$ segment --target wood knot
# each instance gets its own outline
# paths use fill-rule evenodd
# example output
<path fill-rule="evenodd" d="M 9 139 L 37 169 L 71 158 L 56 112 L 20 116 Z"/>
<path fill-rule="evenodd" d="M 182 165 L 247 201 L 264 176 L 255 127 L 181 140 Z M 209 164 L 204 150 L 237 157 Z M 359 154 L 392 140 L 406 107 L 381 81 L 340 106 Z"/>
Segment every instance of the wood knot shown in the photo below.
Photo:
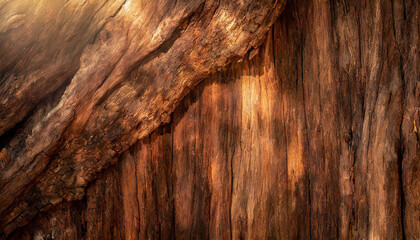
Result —
<path fill-rule="evenodd" d="M 352 147 L 353 145 L 353 134 L 351 129 L 348 129 L 344 130 L 344 139 L 348 146 Z"/>

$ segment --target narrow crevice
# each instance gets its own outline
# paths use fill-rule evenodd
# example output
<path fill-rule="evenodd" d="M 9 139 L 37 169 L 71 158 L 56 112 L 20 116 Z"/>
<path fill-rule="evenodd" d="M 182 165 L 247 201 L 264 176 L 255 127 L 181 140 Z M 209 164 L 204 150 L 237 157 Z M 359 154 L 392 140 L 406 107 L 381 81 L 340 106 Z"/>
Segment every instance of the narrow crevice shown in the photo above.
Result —
<path fill-rule="evenodd" d="M 402 167 L 405 149 L 403 141 L 402 127 L 402 123 L 401 121 L 400 132 L 399 130 L 400 136 L 400 143 L 399 141 L 400 146 L 398 148 L 398 171 L 400 199 L 400 212 L 401 226 L 402 236 L 403 240 L 406 239 L 405 228 L 404 220 L 405 220 L 404 216 L 405 204 L 405 197 L 403 179 L 403 172 Z"/>
<path fill-rule="evenodd" d="M 138 171 L 137 164 L 137 155 L 134 153 L 138 152 L 136 151 L 137 145 L 130 147 L 130 151 L 129 154 L 132 155 L 132 158 L 131 158 L 134 164 L 134 169 L 135 183 L 135 193 L 136 193 L 135 197 L 137 205 L 138 219 L 138 223 L 139 225 L 137 231 L 137 235 L 140 239 L 141 238 L 140 233 L 141 221 L 142 217 L 140 211 L 140 205 L 138 196 L 139 196 L 138 184 L 138 179 L 137 174 L 138 176 L 137 169 Z"/>
<path fill-rule="evenodd" d="M 390 0 L 391 10 L 392 25 L 392 29 L 394 37 L 394 39 L 395 41 L 397 37 L 396 32 L 396 28 L 395 23 L 396 25 L 395 19 L 395 15 L 394 11 L 395 11 L 394 5 L 392 0 Z M 397 40 L 396 42 L 398 42 Z M 398 46 L 398 43 L 397 44 Z"/>
<path fill-rule="evenodd" d="M 306 144 L 308 149 L 306 151 L 308 152 L 310 149 L 308 128 L 308 124 L 306 108 L 305 88 L 304 79 L 304 60 L 303 62 L 304 56 L 304 38 L 302 30 L 302 26 L 300 24 L 300 44 L 299 48 L 300 54 L 300 69 L 302 88 L 303 105 L 304 117 L 305 124 L 306 140 Z M 309 218 L 309 239 L 312 239 L 312 214 L 311 183 L 311 166 L 309 154 L 307 153 L 306 157 L 306 162 L 308 190 L 308 196 Z"/>
<path fill-rule="evenodd" d="M 174 164 L 174 138 L 175 124 L 171 124 L 170 130 L 171 136 L 171 159 L 170 174 L 169 179 L 170 177 L 171 191 L 171 195 L 170 199 L 172 203 L 172 238 L 176 240 L 176 215 L 175 196 L 175 184 L 174 171 L 175 173 Z M 172 113 L 171 122 L 174 123 L 175 115 L 176 114 Z"/>
<path fill-rule="evenodd" d="M 229 218 L 229 222 L 230 234 L 230 238 L 231 240 L 233 239 L 233 235 L 232 218 L 232 213 L 233 195 L 233 187 L 234 177 L 233 172 L 234 174 L 233 167 L 233 160 L 235 155 L 235 151 L 236 149 L 234 146 L 233 149 L 232 155 L 230 159 L 230 167 L 231 173 L 230 186 L 231 184 L 230 193 L 230 201 Z"/>
<path fill-rule="evenodd" d="M 366 82 L 363 76 L 362 70 L 363 65 L 362 64 L 362 50 L 361 31 L 361 18 L 360 14 L 361 14 L 359 7 L 360 7 L 359 5 L 357 11 L 356 9 L 357 15 L 356 13 L 357 21 L 358 41 L 358 59 L 359 61 L 358 66 L 357 77 L 361 85 L 362 85 L 362 89 L 365 91 Z M 361 93 L 362 111 L 363 115 L 365 112 L 365 107 L 366 109 L 364 98 L 365 100 L 365 94 L 364 91 L 362 95 Z"/>
<path fill-rule="evenodd" d="M 399 135 L 398 158 L 398 162 L 397 160 L 398 168 L 399 185 L 400 191 L 400 214 L 401 224 L 402 236 L 403 240 L 406 239 L 404 218 L 405 204 L 405 200 L 403 170 L 403 166 L 402 168 L 403 163 L 405 150 L 403 130 L 404 115 L 406 108 L 406 103 L 407 89 L 405 81 L 405 77 L 403 65 L 404 60 L 403 59 L 403 53 L 398 48 L 400 57 L 400 66 L 401 82 L 403 90 L 402 101 L 402 107 L 401 120 L 399 128 Z"/>
<path fill-rule="evenodd" d="M 153 154 L 152 148 L 151 144 L 157 144 L 159 145 L 163 143 L 160 141 L 153 141 L 153 140 L 150 133 L 149 138 L 148 136 L 150 146 L 149 150 L 150 160 L 150 164 L 154 165 L 152 169 L 151 168 L 152 180 L 152 193 L 154 201 L 156 218 L 157 222 L 156 222 L 158 230 L 157 235 L 160 240 L 161 236 L 161 230 L 162 220 L 159 215 L 159 209 L 160 211 L 159 204 L 159 193 L 158 195 L 159 189 L 158 178 L 159 178 L 158 174 L 160 165 L 158 164 L 154 164 L 154 160 L 155 156 Z M 157 131 L 160 134 L 164 134 L 162 133 L 164 132 L 159 130 L 164 128 L 163 127 L 159 127 Z M 159 162 L 160 159 L 155 160 Z"/>
<path fill-rule="evenodd" d="M 193 179 L 191 184 L 192 184 L 191 196 L 192 196 L 191 206 L 192 208 L 190 213 L 192 214 L 192 225 L 190 230 L 189 228 L 189 239 L 193 239 L 194 237 L 193 232 L 198 229 L 196 229 L 197 226 L 195 222 L 195 213 L 194 209 L 196 206 L 197 202 L 196 195 L 196 188 L 198 188 L 197 184 L 197 180 L 196 171 L 197 165 L 196 160 L 198 159 L 194 159 L 194 162 L 188 155 L 187 160 L 187 162 L 188 160 L 190 165 L 191 161 L 193 162 L 193 172 L 192 177 Z M 196 143 L 197 139 L 195 137 L 194 142 L 194 146 L 193 151 L 197 152 L 197 148 Z M 193 129 L 193 132 L 196 133 L 196 129 Z M 194 119 L 195 125 L 196 123 L 196 119 Z"/>
<path fill-rule="evenodd" d="M 234 172 L 233 168 L 234 164 L 234 159 L 236 150 L 235 137 L 236 139 L 238 133 L 234 131 L 235 135 L 231 132 L 229 135 L 229 140 L 230 140 L 229 144 L 233 149 L 232 154 L 230 158 L 230 196 L 229 201 L 230 199 L 229 208 L 229 221 L 230 239 L 232 240 L 233 238 L 233 227 L 232 220 L 233 222 L 232 213 L 233 200 L 234 180 Z M 234 70 L 228 72 L 230 72 L 231 73 L 232 81 L 237 82 L 236 69 L 237 69 L 235 66 Z M 232 124 L 233 128 L 235 126 L 234 121 L 235 117 L 232 117 Z M 227 112 L 232 112 L 233 110 L 228 109 L 230 110 Z M 233 102 L 237 99 L 233 98 Z M 232 99 L 228 98 L 229 102 Z M 241 144 L 240 140 L 238 144 Z M 227 96 L 231 96 L 230 94 Z M 240 64 L 236 65 L 237 66 Z"/>

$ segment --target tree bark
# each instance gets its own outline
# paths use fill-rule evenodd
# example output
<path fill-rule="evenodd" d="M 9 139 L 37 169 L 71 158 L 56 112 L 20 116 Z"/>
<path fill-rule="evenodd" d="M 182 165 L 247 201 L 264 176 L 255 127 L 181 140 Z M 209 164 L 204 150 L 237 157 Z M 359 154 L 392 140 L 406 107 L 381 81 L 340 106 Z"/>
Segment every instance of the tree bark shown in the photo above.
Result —
<path fill-rule="evenodd" d="M 151 133 L 143 129 L 136 137 L 144 136 L 120 155 L 117 160 L 88 185 L 82 199 L 56 204 L 21 228 L 15 228 L 29 221 L 30 217 L 20 220 L 4 218 L 0 221 L 10 239 L 54 238 L 63 239 L 140 239 L 153 238 L 208 239 L 416 239 L 420 238 L 420 122 L 419 40 L 419 2 L 414 0 L 398 1 L 373 0 L 369 1 L 305 1 L 289 1 L 284 11 L 266 35 L 264 43 L 227 67 L 211 74 L 192 90 L 173 111 L 167 110 L 168 122 Z M 136 103 L 120 101 L 121 95 L 110 94 L 101 107 L 123 104 L 125 109 L 137 108 Z M 25 190 L 25 207 L 12 206 L 24 213 L 30 209 L 27 205 L 41 195 L 31 190 Z M 62 168 L 49 164 L 45 174 L 36 181 L 45 184 L 55 174 L 50 171 Z M 114 129 L 110 128 L 105 132 L 93 132 L 99 137 L 123 141 L 120 133 L 113 139 Z M 78 152 L 64 152 L 49 162 L 57 162 L 67 156 L 77 160 Z M 92 148 L 81 144 L 80 152 L 106 151 L 101 144 Z M 149 131 L 160 124 L 161 115 L 157 113 L 148 127 Z M 126 81 L 149 75 L 140 68 Z M 156 74 L 161 67 L 160 60 L 147 68 Z M 107 114 L 96 108 L 88 113 L 99 117 Z M 186 76 L 181 74 L 172 81 L 183 82 Z M 102 127 L 109 126 L 108 117 L 104 123 L 92 121 Z M 199 77 L 211 72 L 207 68 Z M 154 88 L 140 91 L 158 91 Z M 95 177 L 83 177 L 88 181 Z M 64 173 L 74 176 L 75 172 Z"/>
<path fill-rule="evenodd" d="M 228 64 L 233 59 L 242 57 L 247 51 L 259 46 L 266 33 L 285 5 L 285 1 L 203 1 L 190 0 L 184 1 L 145 1 L 83 1 L 75 0 L 67 1 L 45 0 L 41 1 L 21 0 L 15 1 L 5 0 L 0 3 L 1 19 L 0 34 L 0 130 L 1 138 L 0 201 L 0 230 L 4 236 L 25 224 L 39 212 L 44 211 L 64 200 L 74 200 L 83 198 L 86 186 L 101 170 L 117 160 L 118 156 L 138 140 L 146 136 L 163 122 L 168 122 L 172 111 L 188 91 L 211 72 Z"/>

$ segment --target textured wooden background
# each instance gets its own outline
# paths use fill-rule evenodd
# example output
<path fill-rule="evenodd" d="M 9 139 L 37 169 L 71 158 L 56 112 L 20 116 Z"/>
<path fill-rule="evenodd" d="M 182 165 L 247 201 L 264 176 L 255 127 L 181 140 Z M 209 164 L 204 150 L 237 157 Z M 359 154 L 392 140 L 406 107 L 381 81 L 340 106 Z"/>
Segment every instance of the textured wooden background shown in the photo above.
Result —
<path fill-rule="evenodd" d="M 187 95 L 173 113 L 170 122 L 138 142 L 120 157 L 118 163 L 99 174 L 98 179 L 87 187 L 85 199 L 60 204 L 14 233 L 10 239 L 22 239 L 40 236 L 62 239 L 143 239 L 150 238 L 207 239 L 268 239 L 420 239 L 420 181 L 419 174 L 420 158 L 419 133 L 414 131 L 414 120 L 419 131 L 420 86 L 419 81 L 419 1 L 291 1 L 270 31 L 258 53 L 253 52 L 240 61 L 210 76 Z"/>

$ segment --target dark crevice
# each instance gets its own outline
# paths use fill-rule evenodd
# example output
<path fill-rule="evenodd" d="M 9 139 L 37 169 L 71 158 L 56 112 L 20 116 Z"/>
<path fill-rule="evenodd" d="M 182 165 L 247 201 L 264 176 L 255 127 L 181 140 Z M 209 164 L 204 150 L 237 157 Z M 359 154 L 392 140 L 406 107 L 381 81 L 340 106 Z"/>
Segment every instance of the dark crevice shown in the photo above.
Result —
<path fill-rule="evenodd" d="M 30 118 L 34 113 L 36 109 L 36 107 L 35 107 L 30 111 L 29 111 L 27 115 L 24 119 L 19 122 L 13 127 L 4 133 L 0 136 L 0 151 L 4 148 L 6 148 L 9 143 L 12 139 L 18 135 L 23 132 L 24 129 L 26 124 Z"/>
<path fill-rule="evenodd" d="M 137 230 L 137 235 L 140 239 L 140 231 L 141 221 L 142 217 L 140 212 L 139 195 L 138 184 L 137 169 L 137 159 L 138 161 L 137 155 L 134 151 L 137 147 L 137 145 L 134 146 L 130 147 L 129 152 L 130 156 L 131 155 L 133 156 L 126 160 L 132 160 L 134 164 L 134 175 L 136 184 L 135 185 L 135 193 L 136 193 L 135 197 L 137 205 L 138 220 L 139 226 Z"/>
<path fill-rule="evenodd" d="M 234 169 L 233 171 L 234 160 L 236 149 L 235 139 L 237 134 L 236 130 L 235 132 L 230 132 L 228 140 L 229 141 L 229 145 L 228 145 L 227 149 L 231 147 L 233 148 L 230 159 L 230 188 L 230 194 L 229 201 L 230 199 L 229 206 L 229 223 L 230 239 L 232 240 L 233 238 L 232 209 L 233 202 L 234 176 Z M 236 81 L 236 71 L 229 71 L 229 77 L 232 78 L 232 82 Z M 228 101 L 233 101 L 237 99 L 232 99 L 228 98 Z M 232 126 L 234 126 L 234 118 L 232 118 Z M 235 110 L 233 109 L 228 108 L 228 112 Z"/>
<path fill-rule="evenodd" d="M 171 162 L 170 173 L 171 191 L 170 200 L 172 204 L 172 234 L 173 232 L 172 238 L 175 239 L 176 237 L 176 223 L 175 194 L 175 190 L 174 192 L 175 186 L 175 180 L 173 175 L 175 170 L 174 167 L 174 124 L 172 124 L 172 123 L 176 122 L 174 120 L 174 113 L 171 114 L 171 124 L 170 130 L 171 136 Z"/>
<path fill-rule="evenodd" d="M 158 176 L 159 166 L 158 164 L 154 164 L 154 160 L 155 156 L 153 154 L 152 148 L 152 144 L 161 144 L 163 143 L 157 141 L 153 141 L 154 138 L 152 138 L 152 132 L 148 137 L 148 141 L 150 145 L 149 149 L 148 147 L 150 159 L 145 160 L 149 161 L 151 166 L 149 167 L 148 171 L 150 171 L 152 179 L 151 187 L 152 189 L 152 196 L 154 201 L 155 207 L 156 221 L 157 219 L 156 225 L 157 223 L 157 233 L 155 233 L 155 229 L 153 229 L 153 234 L 157 234 L 158 238 L 161 238 L 161 227 L 162 223 L 160 218 L 159 215 L 159 196 L 158 191 L 159 193 Z M 159 128 L 156 132 L 160 134 L 163 134 L 163 126 Z"/>
<path fill-rule="evenodd" d="M 0 136 L 0 151 L 8 146 L 13 139 L 18 138 L 22 138 L 19 142 L 22 144 L 24 144 L 27 135 L 25 132 L 28 124 L 31 124 L 31 119 L 33 115 L 37 113 L 43 106 L 48 106 L 49 109 L 53 109 L 57 106 L 61 99 L 67 87 L 70 83 L 73 76 L 63 82 L 59 88 L 42 99 L 39 104 L 35 105 L 32 110 L 29 111 L 25 118 L 18 123 L 12 128 Z M 12 160 L 17 153 L 12 153 Z M 49 114 L 47 110 L 44 115 Z M 16 151 L 23 150 L 19 148 Z M 21 146 L 22 148 L 25 146 Z M 47 105 L 52 104 L 49 106 Z"/>
<path fill-rule="evenodd" d="M 399 128 L 399 140 L 398 153 L 397 151 L 398 157 L 398 162 L 397 160 L 398 168 L 399 185 L 400 191 L 400 214 L 401 224 L 402 236 L 403 240 L 407 239 L 406 238 L 404 221 L 405 221 L 404 215 L 405 205 L 405 200 L 403 171 L 402 168 L 405 150 L 403 130 L 404 116 L 406 106 L 407 86 L 406 88 L 404 69 L 403 64 L 404 60 L 403 57 L 403 53 L 398 48 L 400 57 L 400 66 L 401 82 L 403 90 L 402 101 L 401 121 Z"/>
<path fill-rule="evenodd" d="M 400 202 L 400 211 L 401 227 L 402 235 L 403 239 L 406 239 L 404 222 L 405 198 L 404 188 L 403 179 L 403 172 L 402 167 L 405 149 L 403 141 L 402 125 L 402 121 L 401 120 L 400 132 L 399 130 L 400 136 L 400 140 L 397 153 L 398 155 L 398 172 L 399 182 Z"/>
<path fill-rule="evenodd" d="M 233 172 L 234 174 L 233 167 L 233 160 L 235 155 L 235 151 L 236 147 L 234 145 L 232 155 L 230 159 L 230 167 L 231 173 L 230 186 L 231 184 L 230 193 L 230 202 L 229 217 L 229 221 L 230 235 L 230 239 L 233 239 L 233 233 L 232 220 L 232 216 L 233 192 L 233 187 L 234 177 Z"/>
<path fill-rule="evenodd" d="M 395 40 L 397 37 L 396 32 L 396 28 L 395 23 L 396 25 L 395 19 L 395 15 L 394 11 L 395 11 L 393 2 L 394 1 L 390 0 L 391 10 L 392 25 L 392 29 L 394 37 Z"/>

